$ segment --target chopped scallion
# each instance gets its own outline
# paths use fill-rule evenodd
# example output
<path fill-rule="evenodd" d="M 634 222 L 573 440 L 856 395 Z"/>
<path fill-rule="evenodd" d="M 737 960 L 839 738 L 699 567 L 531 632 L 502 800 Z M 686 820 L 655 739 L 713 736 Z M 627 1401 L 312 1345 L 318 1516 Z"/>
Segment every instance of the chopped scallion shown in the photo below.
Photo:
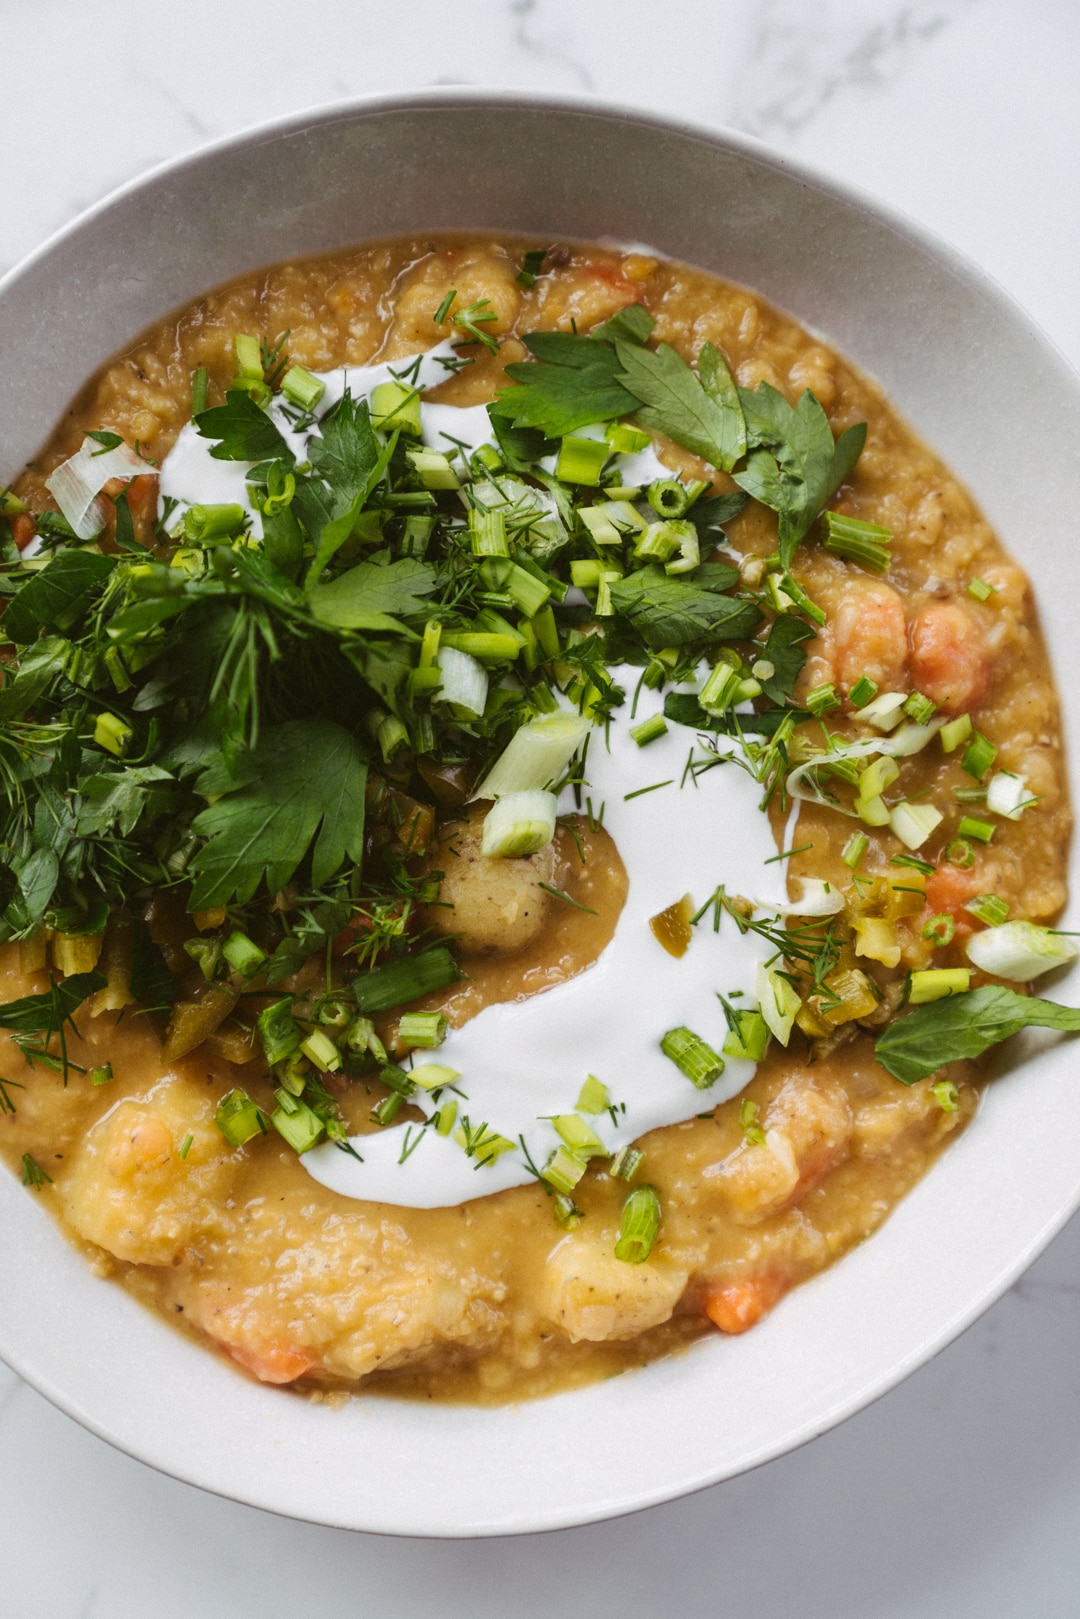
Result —
<path fill-rule="evenodd" d="M 966 992 L 970 986 L 971 970 L 964 968 L 941 968 L 911 972 L 908 1002 L 914 1006 L 925 1004 L 959 993 Z"/>
<path fill-rule="evenodd" d="M 566 483 L 594 487 L 599 485 L 602 470 L 610 452 L 610 446 L 603 440 L 596 440 L 570 435 L 562 438 L 555 471 L 556 477 Z"/>
<path fill-rule="evenodd" d="M 863 832 L 855 832 L 849 838 L 842 853 L 842 860 L 852 871 L 856 871 L 869 846 L 869 840 Z"/>
<path fill-rule="evenodd" d="M 286 371 L 281 384 L 281 392 L 289 401 L 308 413 L 314 412 L 325 394 L 326 384 L 302 366 L 293 365 Z"/>
<path fill-rule="evenodd" d="M 888 528 L 831 511 L 824 511 L 821 519 L 823 548 L 830 553 L 854 562 L 873 573 L 884 574 L 888 569 L 891 559 L 892 532 Z"/>
<path fill-rule="evenodd" d="M 215 1112 L 215 1121 L 220 1132 L 233 1148 L 238 1148 L 257 1135 L 266 1133 L 267 1125 L 266 1115 L 243 1089 L 233 1088 L 221 1099 Z"/>
<path fill-rule="evenodd" d="M 292 997 L 286 997 L 263 1009 L 256 1020 L 256 1031 L 259 1037 L 268 1063 L 272 1066 L 291 1057 L 300 1048 L 301 1032 L 292 1014 Z"/>
<path fill-rule="evenodd" d="M 849 700 L 852 706 L 857 709 L 863 708 L 877 695 L 878 687 L 875 681 L 867 675 L 863 674 L 855 683 L 849 693 Z"/>
<path fill-rule="evenodd" d="M 723 1058 L 717 1053 L 698 1035 L 683 1025 L 666 1032 L 660 1043 L 663 1052 L 698 1089 L 706 1089 L 714 1083 L 724 1071 L 725 1065 Z"/>
<path fill-rule="evenodd" d="M 951 1113 L 957 1112 L 959 1107 L 959 1092 L 954 1082 L 942 1079 L 934 1083 L 929 1087 L 944 1112 Z"/>
<path fill-rule="evenodd" d="M 627 1263 L 640 1264 L 649 1258 L 658 1234 L 661 1218 L 661 1207 L 658 1192 L 652 1186 L 641 1186 L 631 1192 L 623 1207 L 619 1235 L 614 1249 L 616 1258 Z"/>
<path fill-rule="evenodd" d="M 101 1086 L 113 1080 L 114 1076 L 112 1064 L 107 1062 L 101 1065 L 91 1067 L 88 1072 L 90 1083 L 95 1086 Z"/>
<path fill-rule="evenodd" d="M 657 713 L 637 725 L 630 728 L 630 735 L 638 746 L 642 747 L 666 734 L 668 730 L 666 722 L 662 714 Z"/>
<path fill-rule="evenodd" d="M 806 706 L 815 717 L 819 717 L 823 714 L 841 706 L 841 700 L 836 691 L 835 685 L 831 682 L 816 687 L 809 692 L 806 699 Z"/>
<path fill-rule="evenodd" d="M 250 978 L 256 974 L 266 961 L 266 954 L 242 931 L 236 930 L 222 944 L 221 949 L 222 955 L 231 968 L 245 978 Z"/>
<path fill-rule="evenodd" d="M 399 1019 L 398 1032 L 398 1039 L 401 1044 L 412 1048 L 435 1049 L 444 1042 L 449 1025 L 447 1019 L 443 1014 L 436 1012 L 414 1012 L 405 1014 Z"/>
<path fill-rule="evenodd" d="M 550 1156 L 541 1173 L 541 1178 L 557 1192 L 568 1194 L 573 1191 L 587 1170 L 587 1161 L 565 1146 L 560 1146 Z"/>
<path fill-rule="evenodd" d="M 993 824 L 975 818 L 964 816 L 958 827 L 958 836 L 960 840 L 967 840 L 971 839 L 987 845 L 993 837 L 995 829 Z"/>
<path fill-rule="evenodd" d="M 446 947 L 438 947 L 414 956 L 383 964 L 354 979 L 352 986 L 358 1011 L 366 1014 L 394 1009 L 427 993 L 446 987 L 457 980 L 459 973 L 453 957 Z"/>
<path fill-rule="evenodd" d="M 722 1048 L 725 1056 L 757 1062 L 763 1058 L 769 1040 L 769 1030 L 761 1011 L 748 1009 L 734 1011 L 735 1028 L 730 1030 Z"/>
<path fill-rule="evenodd" d="M 991 585 L 979 578 L 974 578 L 967 587 L 967 593 L 974 599 L 981 602 L 985 602 L 991 594 L 996 593 L 998 587 Z"/>
<path fill-rule="evenodd" d="M 1009 903 L 996 894 L 976 895 L 964 905 L 964 909 L 988 927 L 998 927 L 1007 920 L 1009 913 Z"/>
<path fill-rule="evenodd" d="M 964 771 L 978 781 L 982 781 L 987 774 L 997 757 L 998 749 L 989 739 L 977 731 L 973 731 L 970 742 L 963 756 L 962 767 Z"/>
<path fill-rule="evenodd" d="M 956 929 L 955 919 L 950 915 L 945 913 L 939 913 L 930 918 L 924 925 L 922 931 L 922 938 L 936 947 L 944 947 L 951 943 L 955 935 Z"/>
<path fill-rule="evenodd" d="M 919 724 L 927 724 L 937 711 L 937 706 L 930 698 L 917 691 L 908 696 L 903 706 L 903 712 Z"/>
<path fill-rule="evenodd" d="M 614 1155 L 608 1167 L 608 1173 L 613 1177 L 631 1181 L 644 1160 L 644 1155 L 638 1148 L 628 1145 L 623 1147 Z"/>
<path fill-rule="evenodd" d="M 973 724 L 969 713 L 965 713 L 952 720 L 946 722 L 939 733 L 939 737 L 943 751 L 947 753 L 951 753 L 972 734 Z"/>
<path fill-rule="evenodd" d="M 607 1086 L 595 1076 L 590 1074 L 582 1086 L 578 1099 L 575 1105 L 578 1112 L 592 1116 L 605 1112 L 611 1104 L 610 1095 Z"/>

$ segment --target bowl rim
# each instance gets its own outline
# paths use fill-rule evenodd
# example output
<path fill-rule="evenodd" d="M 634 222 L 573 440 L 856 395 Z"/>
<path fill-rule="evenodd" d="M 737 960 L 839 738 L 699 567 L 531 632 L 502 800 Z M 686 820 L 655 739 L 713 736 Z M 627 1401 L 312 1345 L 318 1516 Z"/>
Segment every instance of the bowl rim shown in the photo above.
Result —
<path fill-rule="evenodd" d="M 317 104 L 248 125 L 156 164 L 120 184 L 59 228 L 0 276 L 0 297 L 34 273 L 59 247 L 76 237 L 126 198 L 154 188 L 160 181 L 211 162 L 219 156 L 317 128 L 410 111 L 517 109 L 588 116 L 632 124 L 747 158 L 867 215 L 912 242 L 967 287 L 976 290 L 1010 320 L 1022 322 L 1029 338 L 1080 395 L 1080 375 L 1057 343 L 995 277 L 934 230 L 860 186 L 841 180 L 804 159 L 787 156 L 755 136 L 729 127 L 669 116 L 600 96 L 456 85 L 351 96 Z M 689 1495 L 759 1467 L 801 1447 L 877 1401 L 946 1348 L 1004 1295 L 1056 1236 L 1080 1206 L 1080 1186 L 1074 1198 L 1055 1211 L 977 1297 L 945 1317 L 939 1328 L 888 1370 L 805 1420 L 801 1428 L 759 1448 L 751 1458 L 721 1465 L 691 1481 L 665 1483 L 627 1498 L 598 1500 L 590 1510 L 541 1508 L 510 1523 L 448 1525 L 433 1530 L 417 1518 L 369 1526 L 347 1513 L 333 1519 L 283 1507 L 279 1493 L 254 1487 L 242 1494 L 199 1476 L 198 1468 L 154 1452 L 153 1445 L 117 1431 L 83 1407 L 76 1398 L 5 1342 L 0 1318 L 0 1359 L 52 1404 L 118 1450 L 182 1482 L 274 1514 L 329 1526 L 412 1538 L 461 1539 L 548 1532 L 624 1516 Z"/>

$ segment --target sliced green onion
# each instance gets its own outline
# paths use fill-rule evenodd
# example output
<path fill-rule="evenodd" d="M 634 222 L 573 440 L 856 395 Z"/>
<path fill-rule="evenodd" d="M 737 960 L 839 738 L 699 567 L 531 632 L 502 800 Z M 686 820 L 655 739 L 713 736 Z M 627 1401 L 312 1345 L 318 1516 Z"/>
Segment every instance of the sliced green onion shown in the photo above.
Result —
<path fill-rule="evenodd" d="M 602 470 L 611 448 L 605 441 L 589 439 L 570 435 L 562 439 L 555 470 L 556 477 L 566 483 L 594 487 L 599 485 Z"/>
<path fill-rule="evenodd" d="M 437 1113 L 433 1116 L 435 1121 L 437 1134 L 444 1137 L 449 1136 L 455 1125 L 458 1109 L 458 1104 L 456 1100 L 451 1100 L 441 1104 Z"/>
<path fill-rule="evenodd" d="M 249 380 L 261 382 L 264 378 L 260 340 L 252 335 L 234 334 L 233 342 L 234 352 L 237 364 L 237 380 Z"/>
<path fill-rule="evenodd" d="M 884 732 L 893 731 L 905 714 L 907 700 L 904 693 L 886 692 L 879 694 L 861 708 L 859 714 L 860 720 Z"/>
<path fill-rule="evenodd" d="M 977 731 L 973 731 L 970 742 L 963 756 L 962 763 L 963 770 L 979 782 L 985 777 L 997 756 L 998 749 L 990 740 Z"/>
<path fill-rule="evenodd" d="M 419 514 L 406 515 L 404 530 L 399 545 L 400 556 L 421 559 L 426 555 L 435 522 L 433 517 Z"/>
<path fill-rule="evenodd" d="M 1074 959 L 1080 952 L 1080 944 L 1076 940 L 1030 922 L 1018 920 L 1004 923 L 972 936 L 966 947 L 967 958 L 981 970 L 996 977 L 1017 981 L 1026 981 Z"/>
<path fill-rule="evenodd" d="M 608 1156 L 608 1151 L 594 1129 L 577 1112 L 556 1116 L 551 1121 L 556 1131 L 567 1147 L 579 1157 L 586 1159 L 596 1156 Z"/>
<path fill-rule="evenodd" d="M 109 712 L 102 712 L 96 717 L 93 742 L 118 757 L 122 757 L 129 745 L 133 735 L 133 729 L 117 716 Z"/>
<path fill-rule="evenodd" d="M 206 367 L 201 367 L 192 372 L 192 404 L 191 417 L 193 421 L 203 412 L 207 409 L 208 399 L 208 371 Z"/>
<path fill-rule="evenodd" d="M 665 563 L 665 572 L 673 576 L 693 571 L 701 561 L 699 536 L 696 528 L 692 523 L 683 521 L 670 521 L 668 527 L 674 531 L 679 553 Z"/>
<path fill-rule="evenodd" d="M 855 832 L 849 838 L 842 853 L 842 860 L 852 871 L 856 871 L 869 846 L 869 840 L 863 832 Z"/>
<path fill-rule="evenodd" d="M 112 1064 L 107 1062 L 101 1065 L 90 1068 L 88 1075 L 90 1083 L 95 1086 L 101 1086 L 113 1080 L 114 1076 Z"/>
<path fill-rule="evenodd" d="M 937 710 L 937 705 L 930 699 L 922 693 L 915 691 L 909 695 L 904 704 L 903 711 L 917 723 L 921 725 L 929 722 Z"/>
<path fill-rule="evenodd" d="M 535 612 L 530 621 L 541 651 L 545 659 L 558 658 L 562 649 L 560 642 L 558 629 L 551 606 L 545 605 Z"/>
<path fill-rule="evenodd" d="M 949 1113 L 957 1113 L 959 1106 L 959 1093 L 955 1083 L 949 1080 L 939 1080 L 930 1086 L 931 1091 L 943 1111 Z"/>
<path fill-rule="evenodd" d="M 292 997 L 286 997 L 263 1009 L 256 1020 L 256 1031 L 259 1037 L 268 1063 L 272 1066 L 291 1057 L 300 1048 L 301 1032 L 292 1014 Z"/>
<path fill-rule="evenodd" d="M 661 519 L 678 519 L 683 517 L 691 503 L 688 491 L 679 479 L 675 478 L 657 479 L 648 485 L 646 495 L 649 504 Z"/>
<path fill-rule="evenodd" d="M 474 792 L 473 798 L 498 798 L 513 793 L 546 789 L 560 781 L 592 729 L 592 721 L 582 715 L 561 711 L 539 716 L 519 728 Z"/>
<path fill-rule="evenodd" d="M 911 972 L 908 1000 L 911 1005 L 925 1004 L 968 990 L 971 976 L 970 970 L 965 968 L 943 968 Z"/>
<path fill-rule="evenodd" d="M 679 531 L 682 526 L 694 527 L 691 525 L 680 525 L 667 521 L 649 523 L 636 540 L 634 547 L 634 557 L 644 561 L 657 561 L 666 564 L 680 548 L 683 539 Z"/>
<path fill-rule="evenodd" d="M 622 532 L 611 520 L 606 510 L 606 502 L 591 506 L 578 508 L 578 516 L 596 544 L 617 546 L 622 543 Z"/>
<path fill-rule="evenodd" d="M 240 504 L 197 504 L 189 507 L 184 514 L 183 525 L 183 536 L 195 545 L 209 545 L 220 539 L 233 537 L 244 529 L 247 514 Z"/>
<path fill-rule="evenodd" d="M 326 383 L 301 366 L 293 364 L 286 372 L 281 382 L 281 392 L 291 402 L 306 412 L 313 412 L 321 401 L 326 391 Z"/>
<path fill-rule="evenodd" d="M 267 1123 L 266 1116 L 254 1101 L 243 1089 L 235 1088 L 222 1097 L 215 1112 L 215 1121 L 219 1130 L 232 1147 L 238 1148 L 257 1135 L 266 1133 Z"/>
<path fill-rule="evenodd" d="M 984 844 L 989 844 L 994 834 L 995 828 L 993 824 L 975 818 L 964 816 L 957 828 L 960 841 L 971 839 Z"/>
<path fill-rule="evenodd" d="M 997 591 L 997 587 L 989 584 L 979 578 L 974 578 L 967 587 L 967 593 L 974 599 L 984 603 L 989 597 Z"/>
<path fill-rule="evenodd" d="M 849 692 L 849 701 L 854 708 L 859 709 L 864 707 L 878 694 L 878 686 L 870 677 L 864 674 L 856 682 Z"/>
<path fill-rule="evenodd" d="M 824 511 L 821 518 L 823 534 L 822 545 L 826 551 L 854 562 L 873 573 L 883 574 L 887 571 L 891 561 L 892 532 L 888 528 L 831 511 Z"/>
<path fill-rule="evenodd" d="M 646 449 L 652 442 L 649 434 L 626 423 L 612 422 L 605 429 L 605 437 L 613 453 L 632 455 Z"/>
<path fill-rule="evenodd" d="M 459 479 L 446 454 L 431 450 L 409 450 L 406 455 L 425 490 L 433 491 L 457 491 L 461 487 Z"/>
<path fill-rule="evenodd" d="M 219 938 L 193 938 L 184 942 L 183 948 L 185 952 L 199 967 L 206 982 L 213 982 L 223 959 L 222 942 Z"/>
<path fill-rule="evenodd" d="M 557 1192 L 552 1199 L 553 1214 L 557 1224 L 562 1228 L 569 1231 L 575 1229 L 583 1217 L 582 1212 L 569 1196 Z"/>
<path fill-rule="evenodd" d="M 596 1076 L 590 1074 L 583 1085 L 575 1106 L 579 1113 L 595 1116 L 607 1110 L 611 1104 L 608 1089 Z"/>
<path fill-rule="evenodd" d="M 587 1170 L 587 1162 L 565 1146 L 561 1146 L 550 1155 L 541 1173 L 541 1178 L 557 1192 L 568 1194 L 575 1188 Z"/>
<path fill-rule="evenodd" d="M 945 848 L 944 857 L 946 861 L 960 869 L 969 869 L 974 866 L 976 855 L 970 844 L 966 839 L 959 838 L 951 841 Z"/>
<path fill-rule="evenodd" d="M 406 1099 L 400 1092 L 392 1090 L 389 1094 L 383 1098 L 370 1110 L 369 1117 L 371 1121 L 381 1127 L 385 1127 L 393 1123 L 405 1104 Z"/>
<path fill-rule="evenodd" d="M 769 1028 L 760 1010 L 736 1010 L 735 1017 L 737 1028 L 730 1030 L 722 1048 L 724 1055 L 734 1058 L 759 1062 L 764 1055 L 769 1040 Z"/>
<path fill-rule="evenodd" d="M 381 965 L 354 979 L 352 986 L 358 1011 L 364 1014 L 392 1010 L 427 993 L 446 987 L 458 979 L 459 973 L 450 950 L 438 946 L 419 955 Z"/>
<path fill-rule="evenodd" d="M 998 927 L 1007 920 L 1009 912 L 1009 903 L 996 894 L 976 895 L 963 906 L 965 910 L 989 927 Z"/>
<path fill-rule="evenodd" d="M 267 959 L 266 954 L 242 931 L 236 930 L 222 944 L 222 955 L 231 968 L 245 978 L 250 978 L 258 972 Z"/>
<path fill-rule="evenodd" d="M 986 801 L 988 809 L 1004 818 L 1015 821 L 1021 818 L 1025 810 L 1035 801 L 1024 779 L 1014 773 L 1002 770 L 995 773 L 987 786 Z"/>
<path fill-rule="evenodd" d="M 948 721 L 942 726 L 939 735 L 943 751 L 950 754 L 973 733 L 973 724 L 970 714 L 966 713 L 952 720 Z"/>
<path fill-rule="evenodd" d="M 326 1032 L 321 1029 L 315 1029 L 300 1043 L 300 1050 L 320 1072 L 330 1072 L 338 1070 L 341 1066 L 341 1057 L 338 1048 Z"/>
<path fill-rule="evenodd" d="M 280 1088 L 275 1092 L 279 1105 L 270 1116 L 270 1122 L 284 1139 L 299 1155 L 313 1148 L 325 1133 L 325 1122 L 305 1103 L 285 1090 Z"/>
<path fill-rule="evenodd" d="M 371 422 L 374 427 L 386 432 L 401 431 L 413 437 L 421 436 L 420 394 L 416 387 L 396 380 L 391 380 L 376 386 L 372 391 L 370 399 Z"/>
<path fill-rule="evenodd" d="M 720 716 L 741 698 L 742 678 L 738 669 L 722 659 L 712 668 L 698 695 L 699 704 L 710 716 Z"/>
<path fill-rule="evenodd" d="M 461 1077 L 460 1072 L 442 1064 L 429 1062 L 416 1065 L 408 1071 L 412 1082 L 423 1090 L 429 1092 L 452 1084 Z"/>
<path fill-rule="evenodd" d="M 658 1194 L 652 1186 L 641 1186 L 631 1192 L 623 1208 L 619 1234 L 614 1250 L 616 1258 L 626 1263 L 640 1264 L 648 1259 L 657 1237 L 661 1219 L 661 1206 Z"/>
<path fill-rule="evenodd" d="M 832 682 L 816 687 L 809 692 L 806 699 L 806 706 L 815 717 L 819 717 L 823 714 L 841 706 L 841 700 L 836 691 L 835 686 Z"/>
<path fill-rule="evenodd" d="M 788 1046 L 795 1018 L 801 1006 L 801 999 L 791 984 L 776 968 L 759 963 L 757 967 L 755 990 L 761 1013 L 770 1031 L 782 1046 Z"/>
<path fill-rule="evenodd" d="M 465 653 L 485 665 L 513 661 L 523 647 L 523 638 L 515 630 L 508 634 L 494 633 L 485 630 L 463 631 L 444 631 L 440 645 L 442 650 L 447 648 Z"/>
<path fill-rule="evenodd" d="M 924 844 L 944 819 L 943 814 L 931 806 L 903 801 L 894 806 L 890 812 L 890 824 L 895 834 L 908 849 L 915 850 Z"/>
<path fill-rule="evenodd" d="M 469 519 L 472 553 L 478 557 L 509 557 L 509 547 L 506 533 L 505 512 L 500 508 L 484 510 L 475 507 L 470 510 Z"/>
<path fill-rule="evenodd" d="M 936 947 L 944 947 L 951 943 L 955 936 L 956 926 L 954 918 L 946 913 L 939 913 L 930 918 L 924 925 L 922 931 L 922 938 Z"/>
<path fill-rule="evenodd" d="M 488 676 L 482 665 L 468 653 L 454 648 L 440 647 L 437 663 L 442 676 L 438 699 L 478 716 L 482 715 L 487 703 L 489 684 Z"/>
<path fill-rule="evenodd" d="M 657 713 L 637 725 L 630 728 L 630 735 L 638 746 L 642 747 L 666 734 L 668 730 L 666 722 L 662 714 Z"/>
<path fill-rule="evenodd" d="M 663 1052 L 698 1089 L 707 1089 L 724 1073 L 725 1064 L 723 1058 L 717 1053 L 698 1035 L 684 1026 L 678 1026 L 665 1034 L 659 1043 Z"/>
<path fill-rule="evenodd" d="M 608 1167 L 608 1173 L 613 1177 L 630 1181 L 638 1171 L 644 1159 L 644 1155 L 638 1148 L 628 1145 L 623 1147 L 614 1155 Z"/>
<path fill-rule="evenodd" d="M 499 797 L 485 816 L 482 833 L 481 853 L 488 858 L 518 858 L 531 855 L 550 844 L 554 835 L 557 806 L 556 794 L 541 789 L 507 794 Z"/>
<path fill-rule="evenodd" d="M 445 1039 L 449 1024 L 447 1018 L 439 1012 L 414 1012 L 405 1014 L 399 1019 L 398 1032 L 399 1042 L 411 1048 L 434 1049 L 441 1045 Z"/>

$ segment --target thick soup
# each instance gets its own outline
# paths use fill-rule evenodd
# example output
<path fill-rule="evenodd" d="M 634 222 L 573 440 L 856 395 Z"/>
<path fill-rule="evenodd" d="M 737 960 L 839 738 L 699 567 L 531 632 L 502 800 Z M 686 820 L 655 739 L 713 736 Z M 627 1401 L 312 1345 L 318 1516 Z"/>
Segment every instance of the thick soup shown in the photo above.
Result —
<path fill-rule="evenodd" d="M 1056 697 L 1027 581 L 956 481 L 853 366 L 750 291 L 640 252 L 469 237 L 393 241 L 248 276 L 168 318 L 93 379 L 4 500 L 2 755 L 6 852 L 0 961 L 0 1151 L 98 1270 L 260 1379 L 313 1392 L 364 1386 L 429 1397 L 496 1401 L 534 1396 L 642 1363 L 708 1332 L 742 1333 L 880 1224 L 977 1108 L 982 1052 L 1029 1021 L 1070 1022 L 1024 992 L 1076 949 L 1057 933 L 1070 828 Z"/>

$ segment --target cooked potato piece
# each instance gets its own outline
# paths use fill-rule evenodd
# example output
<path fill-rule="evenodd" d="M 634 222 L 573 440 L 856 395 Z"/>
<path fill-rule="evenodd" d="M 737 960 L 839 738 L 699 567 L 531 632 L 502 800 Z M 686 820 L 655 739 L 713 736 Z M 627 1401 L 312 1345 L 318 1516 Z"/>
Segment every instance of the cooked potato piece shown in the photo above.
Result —
<path fill-rule="evenodd" d="M 58 1187 L 68 1219 L 78 1234 L 124 1260 L 145 1264 L 168 1265 L 203 1226 L 208 1214 L 222 1194 L 230 1151 L 215 1125 L 213 1104 L 177 1079 L 166 1079 L 141 1100 L 124 1100 L 98 1122 L 81 1143 L 71 1170 Z M 179 1152 L 189 1134 L 192 1140 L 184 1157 Z"/>
<path fill-rule="evenodd" d="M 567 1235 L 548 1257 L 542 1288 L 542 1307 L 573 1342 L 631 1338 L 669 1319 L 687 1281 L 687 1272 L 649 1261 L 636 1265 L 617 1259 L 609 1247 L 577 1235 Z"/>
<path fill-rule="evenodd" d="M 553 844 L 529 857 L 489 859 L 481 854 L 482 821 L 489 807 L 487 803 L 471 807 L 468 822 L 454 822 L 443 828 L 431 859 L 432 868 L 444 871 L 437 905 L 431 909 L 429 921 L 443 933 L 456 936 L 459 950 L 465 955 L 515 955 L 537 940 L 547 917 L 550 898 L 540 884 L 553 882 L 557 857 Z"/>

